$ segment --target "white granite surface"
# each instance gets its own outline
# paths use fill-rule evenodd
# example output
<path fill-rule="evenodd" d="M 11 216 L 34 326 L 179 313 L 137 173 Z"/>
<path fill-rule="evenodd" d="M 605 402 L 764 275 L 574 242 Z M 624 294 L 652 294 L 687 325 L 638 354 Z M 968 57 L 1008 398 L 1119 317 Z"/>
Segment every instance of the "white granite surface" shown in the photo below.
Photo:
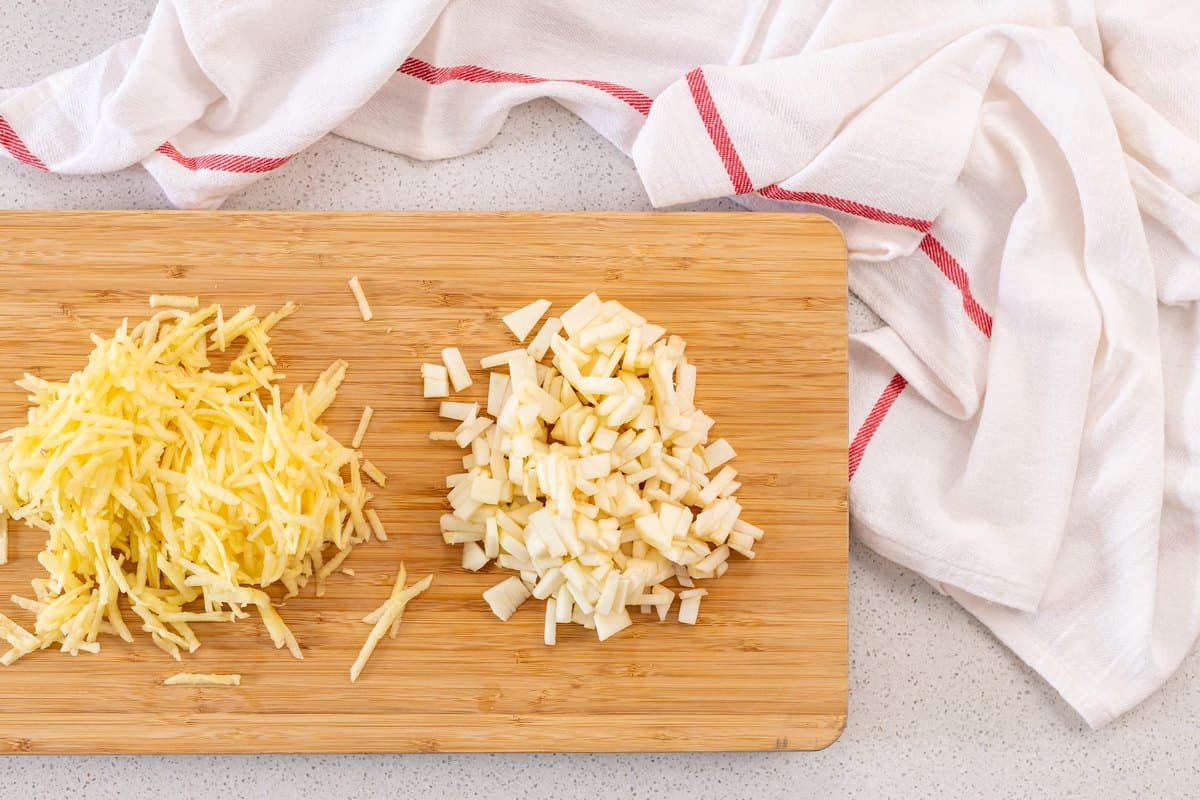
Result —
<path fill-rule="evenodd" d="M 825 752 L 802 754 L 216 757 L 11 757 L 0 759 L 0 797 L 190 798 L 405 797 L 438 798 L 678 798 L 978 798 L 1179 798 L 1200 796 L 1200 656 L 1193 655 L 1167 687 L 1137 710 L 1102 731 L 1090 732 L 1057 695 L 947 598 L 936 594 L 918 577 L 851 545 L 849 723 L 841 740 Z M 649 205 L 629 162 L 582 123 L 552 103 L 540 102 L 517 110 L 498 139 L 482 152 L 452 162 L 419 164 L 339 139 L 326 140 L 227 204 L 249 209 L 648 210 Z M 0 0 L 0 88 L 20 85 L 100 51 L 116 39 L 142 30 L 152 2 Z M 0 160 L 0 208 L 158 208 L 166 204 L 161 192 L 140 168 L 104 177 L 59 177 Z M 723 202 L 697 205 L 698 209 L 734 208 Z"/>

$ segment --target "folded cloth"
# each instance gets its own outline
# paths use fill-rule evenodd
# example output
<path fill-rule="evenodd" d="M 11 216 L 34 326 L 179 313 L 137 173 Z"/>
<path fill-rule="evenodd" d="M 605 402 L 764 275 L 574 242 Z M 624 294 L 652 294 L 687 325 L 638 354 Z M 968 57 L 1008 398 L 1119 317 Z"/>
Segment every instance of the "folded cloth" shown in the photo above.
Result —
<path fill-rule="evenodd" d="M 1176 669 L 1200 632 L 1200 47 L 1200 6 L 1166 0 L 1011 0 L 1002 3 L 743 0 L 379 2 L 192 2 L 163 0 L 145 34 L 30 87 L 0 94 L 0 147 L 26 165 L 65 173 L 104 172 L 142 162 L 177 206 L 213 207 L 329 132 L 423 159 L 459 156 L 490 141 L 513 106 L 544 95 L 566 106 L 633 158 L 651 200 L 660 206 L 732 194 L 751 209 L 820 211 L 841 224 L 850 251 L 850 287 L 885 323 L 851 339 L 851 513 L 857 537 L 947 591 L 1042 675 L 1095 727 L 1140 703 Z"/>

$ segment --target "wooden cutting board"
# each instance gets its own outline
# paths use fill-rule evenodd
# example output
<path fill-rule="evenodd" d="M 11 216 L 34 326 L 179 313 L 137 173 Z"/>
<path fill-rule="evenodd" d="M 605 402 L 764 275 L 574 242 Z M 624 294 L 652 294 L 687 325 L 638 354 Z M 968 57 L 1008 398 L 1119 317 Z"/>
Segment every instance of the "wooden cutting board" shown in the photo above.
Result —
<path fill-rule="evenodd" d="M 357 577 L 335 576 L 320 600 L 307 591 L 280 610 L 304 648 L 303 662 L 273 648 L 257 620 L 197 626 L 203 647 L 178 665 L 139 633 L 136 644 L 106 639 L 99 655 L 40 652 L 0 671 L 0 749 L 36 753 L 763 750 L 817 749 L 835 741 L 844 723 L 847 697 L 847 400 L 845 248 L 839 231 L 823 217 L 786 214 L 511 214 L 0 213 L 0 429 L 22 423 L 26 399 L 11 383 L 26 371 L 61 380 L 84 363 L 91 330 L 108 337 L 123 318 L 142 319 L 150 293 L 195 294 L 230 309 L 256 303 L 263 314 L 290 299 L 303 306 L 273 337 L 290 383 L 311 381 L 337 357 L 351 362 L 350 376 L 325 420 L 347 442 L 366 403 L 376 410 L 364 452 L 391 477 L 375 501 L 392 538 L 358 547 L 345 564 Z M 699 373 L 698 402 L 737 450 L 745 518 L 768 531 L 754 562 L 735 557 L 726 577 L 712 583 L 695 627 L 635 614 L 635 625 L 603 644 L 579 626 L 561 626 L 556 648 L 542 645 L 542 604 L 530 601 L 506 624 L 494 618 L 479 595 L 502 577 L 494 567 L 475 575 L 460 568 L 460 548 L 442 545 L 437 521 L 444 508 L 443 476 L 460 468 L 457 448 L 427 440 L 428 430 L 446 426 L 420 391 L 419 365 L 450 344 L 460 345 L 469 362 L 514 345 L 498 317 L 540 296 L 553 300 L 558 312 L 593 289 L 683 336 Z M 408 608 L 398 640 L 385 639 L 355 685 L 347 673 L 370 628 L 360 618 L 386 598 L 401 558 L 414 578 L 434 572 L 433 587 Z M 0 568 L 0 610 L 26 625 L 33 619 L 6 599 L 38 575 L 43 534 L 14 524 L 9 565 Z M 241 687 L 164 687 L 161 680 L 180 671 L 242 673 Z M 346 282 L 359 275 L 376 317 L 362 322 Z M 467 395 L 482 400 L 487 381 L 477 381 Z"/>

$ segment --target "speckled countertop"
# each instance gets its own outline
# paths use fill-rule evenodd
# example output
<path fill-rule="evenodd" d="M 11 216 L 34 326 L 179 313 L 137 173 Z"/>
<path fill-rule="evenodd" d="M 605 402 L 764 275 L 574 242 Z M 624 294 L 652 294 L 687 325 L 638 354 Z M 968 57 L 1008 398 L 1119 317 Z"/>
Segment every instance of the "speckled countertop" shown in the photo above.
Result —
<path fill-rule="evenodd" d="M 1055 693 L 947 598 L 935 593 L 923 580 L 851 544 L 849 723 L 841 740 L 826 751 L 809 754 L 211 757 L 11 757 L 0 759 L 0 798 L 61 798 L 76 790 L 95 798 L 169 797 L 174 798 L 416 797 L 429 798 L 673 798 L 914 797 L 1184 798 L 1200 796 L 1200 655 L 1194 654 L 1170 683 L 1143 706 L 1102 731 L 1091 733 Z M 481 152 L 449 162 L 418 163 L 331 137 L 226 204 L 240 209 L 545 210 L 649 210 L 649 204 L 629 161 L 569 113 L 547 101 L 517 109 L 498 138 Z M 0 38 L 0 87 L 21 86 L 51 71 L 67 67 L 144 28 L 152 2 L 4 0 Z M 0 165 L 0 208 L 159 208 L 166 202 L 156 185 L 139 167 L 103 177 L 66 177 L 39 173 L 4 160 Z M 696 209 L 733 209 L 731 202 L 697 204 Z M 587 174 L 586 190 L 574 177 Z"/>

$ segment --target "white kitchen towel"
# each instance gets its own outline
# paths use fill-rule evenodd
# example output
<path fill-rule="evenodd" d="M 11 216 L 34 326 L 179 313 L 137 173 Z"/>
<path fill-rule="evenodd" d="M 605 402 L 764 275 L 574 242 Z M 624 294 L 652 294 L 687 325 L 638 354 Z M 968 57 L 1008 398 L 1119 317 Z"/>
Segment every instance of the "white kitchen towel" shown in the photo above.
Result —
<path fill-rule="evenodd" d="M 886 323 L 851 340 L 851 511 L 856 536 L 951 594 L 1054 685 L 1091 725 L 1102 725 L 1138 703 L 1171 676 L 1200 633 L 1200 52 L 1200 5 L 1170 1 L 1022 0 L 981 4 L 952 0 L 788 2 L 784 0 L 341 2 L 262 0 L 237 2 L 162 2 L 146 34 L 33 86 L 0 93 L 0 148 L 31 167 L 69 173 L 111 171 L 141 161 L 180 207 L 213 207 L 329 132 L 423 159 L 455 157 L 488 143 L 513 106 L 543 95 L 554 98 L 632 156 L 652 201 L 661 206 L 731 194 L 753 209 L 820 211 L 841 224 L 851 253 L 850 286 Z"/>

